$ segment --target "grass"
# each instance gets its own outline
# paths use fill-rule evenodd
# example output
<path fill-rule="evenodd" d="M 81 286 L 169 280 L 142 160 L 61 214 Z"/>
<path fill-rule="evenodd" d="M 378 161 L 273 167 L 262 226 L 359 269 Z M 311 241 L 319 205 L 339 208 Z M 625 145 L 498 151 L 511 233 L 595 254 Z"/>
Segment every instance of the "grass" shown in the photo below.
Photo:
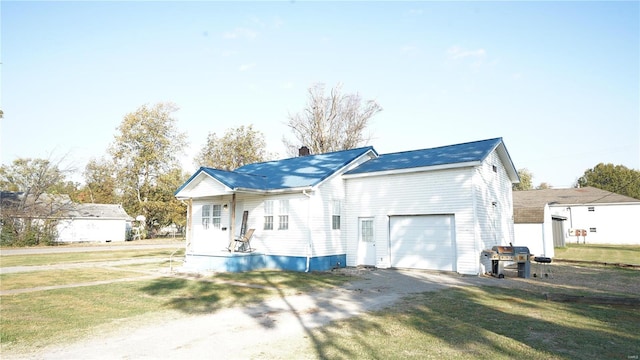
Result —
<path fill-rule="evenodd" d="M 420 294 L 408 298 L 393 308 L 338 322 L 311 332 L 305 345 L 299 351 L 316 354 L 318 358 L 342 359 L 361 358 L 402 359 L 411 358 L 486 359 L 541 358 L 548 359 L 582 359 L 586 358 L 623 359 L 639 354 L 640 338 L 637 325 L 640 321 L 640 313 L 634 308 L 577 304 L 554 303 L 543 300 L 538 294 L 530 292 L 515 293 L 512 289 L 488 287 L 452 289 Z"/>
<path fill-rule="evenodd" d="M 59 342 L 68 342 L 84 336 L 92 329 L 113 322 L 123 321 L 143 315 L 151 315 L 166 311 L 176 311 L 187 314 L 202 314 L 214 312 L 225 307 L 245 305 L 263 300 L 267 297 L 309 290 L 311 286 L 318 288 L 336 286 L 347 280 L 345 277 L 337 277 L 322 273 L 312 274 L 294 272 L 261 271 L 241 274 L 226 274 L 218 278 L 207 278 L 196 280 L 171 277 L 162 277 L 150 280 L 114 283 L 102 285 L 60 289 L 2 296 L 2 304 L 0 322 L 0 340 L 3 350 L 27 350 Z M 250 286 L 231 286 L 228 281 L 237 281 Z"/>
<path fill-rule="evenodd" d="M 0 256 L 0 267 L 31 266 L 37 266 L 76 263 L 107 261 L 126 259 L 155 258 L 168 257 L 177 249 L 152 249 L 148 250 L 125 250 L 103 251 L 87 252 L 65 253 L 34 254 L 26 255 L 6 255 Z M 174 257 L 178 258 L 184 255 L 184 249 L 179 249 Z"/>
<path fill-rule="evenodd" d="M 294 354 L 300 358 L 329 358 L 336 359 L 369 358 L 399 359 L 412 358 L 494 359 L 529 358 L 559 359 L 608 358 L 630 359 L 640 355 L 640 310 L 627 306 L 600 305 L 577 303 L 561 303 L 544 300 L 543 292 L 558 292 L 584 295 L 599 294 L 638 296 L 640 270 L 600 266 L 592 264 L 562 264 L 553 262 L 554 278 L 504 280 L 521 284 L 520 288 L 486 287 L 453 288 L 410 296 L 390 308 L 316 328 L 280 344 L 273 344 L 274 357 L 287 358 Z M 20 353 L 51 344 L 70 342 L 92 333 L 132 322 L 146 321 L 170 314 L 193 315 L 211 313 L 230 306 L 244 306 L 272 297 L 311 291 L 339 285 L 350 278 L 332 273 L 305 273 L 274 271 L 218 274 L 212 277 L 190 278 L 167 277 L 1 296 L 0 341 L 3 351 Z M 134 264 L 118 266 L 118 270 L 99 268 L 73 269 L 2 275 L 0 288 L 4 289 L 118 278 L 168 267 L 166 260 L 151 264 Z M 112 260 L 101 256 L 120 258 L 153 256 L 166 257 L 173 249 L 144 251 L 118 251 L 114 254 L 94 253 L 95 257 L 76 253 L 39 255 L 2 256 L 3 261 L 10 257 L 20 264 L 49 262 L 56 264 L 72 262 Z M 583 262 L 605 257 L 622 263 L 637 258 L 640 247 L 571 245 L 565 249 L 556 249 L 557 256 Z"/>
<path fill-rule="evenodd" d="M 125 271 L 113 271 L 113 269 L 101 268 L 89 268 L 87 269 L 64 269 L 49 271 L 40 271 L 4 274 L 0 274 L 0 290 L 9 290 L 73 284 L 78 283 L 83 283 L 106 280 L 111 280 L 141 276 L 141 272 Z"/>
<path fill-rule="evenodd" d="M 555 258 L 573 261 L 598 262 L 605 262 L 611 264 L 625 264 L 640 265 L 640 246 L 634 245 L 621 246 L 617 245 L 576 244 L 575 244 L 568 244 L 563 248 L 555 248 Z"/>

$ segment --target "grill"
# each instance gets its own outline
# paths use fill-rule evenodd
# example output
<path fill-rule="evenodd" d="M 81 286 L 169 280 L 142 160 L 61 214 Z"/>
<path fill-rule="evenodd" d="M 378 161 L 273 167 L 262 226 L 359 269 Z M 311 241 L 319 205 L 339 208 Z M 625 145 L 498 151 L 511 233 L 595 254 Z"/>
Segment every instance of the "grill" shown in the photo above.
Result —
<path fill-rule="evenodd" d="M 530 278 L 530 259 L 531 255 L 528 247 L 518 246 L 495 246 L 490 250 L 484 250 L 483 254 L 491 260 L 491 275 L 500 278 L 504 278 L 504 268 L 506 264 L 517 263 L 517 276 L 523 278 Z"/>
<path fill-rule="evenodd" d="M 534 262 L 537 264 L 536 269 L 533 276 L 536 277 L 543 277 L 547 278 L 551 276 L 551 270 L 549 266 L 552 261 L 552 259 L 548 257 L 541 257 L 537 256 L 533 258 Z"/>

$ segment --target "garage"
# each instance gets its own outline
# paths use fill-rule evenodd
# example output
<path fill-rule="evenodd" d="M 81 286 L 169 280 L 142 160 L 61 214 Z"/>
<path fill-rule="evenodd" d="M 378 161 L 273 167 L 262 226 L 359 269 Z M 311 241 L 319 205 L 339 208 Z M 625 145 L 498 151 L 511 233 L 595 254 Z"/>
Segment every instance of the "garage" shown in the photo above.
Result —
<path fill-rule="evenodd" d="M 455 266 L 454 215 L 414 215 L 410 216 L 390 216 L 390 259 L 392 267 L 450 271 L 456 271 Z"/>

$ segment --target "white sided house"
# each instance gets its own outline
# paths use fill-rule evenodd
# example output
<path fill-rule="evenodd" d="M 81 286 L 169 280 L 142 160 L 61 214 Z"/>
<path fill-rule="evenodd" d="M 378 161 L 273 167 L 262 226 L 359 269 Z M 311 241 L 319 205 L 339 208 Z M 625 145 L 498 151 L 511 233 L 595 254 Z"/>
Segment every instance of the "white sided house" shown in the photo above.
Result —
<path fill-rule="evenodd" d="M 497 245 L 506 245 L 513 241 L 512 202 L 511 184 L 519 181 L 517 173 L 501 138 L 497 138 L 436 148 L 380 155 L 371 147 L 362 148 L 247 165 L 230 172 L 202 167 L 176 191 L 176 197 L 188 203 L 186 267 L 201 270 L 226 271 L 242 271 L 261 267 L 303 271 L 320 271 L 338 267 L 365 265 L 386 268 L 391 267 L 442 270 L 474 275 L 486 272 L 481 255 L 482 250 Z M 249 229 L 255 229 L 250 244 L 252 251 L 236 253 L 233 239 Z"/>
<path fill-rule="evenodd" d="M 532 247 L 532 244 L 544 244 L 543 248 L 534 248 L 533 254 L 554 257 L 553 247 L 564 247 L 567 243 L 596 244 L 633 245 L 640 245 L 640 234 L 631 230 L 629 224 L 633 224 L 640 219 L 640 200 L 592 187 L 578 188 L 532 190 L 526 191 L 516 191 L 513 195 L 514 200 L 515 244 Z"/>
<path fill-rule="evenodd" d="M 60 242 L 122 242 L 126 240 L 127 228 L 133 219 L 128 215 L 121 205 L 115 204 L 98 204 L 87 203 L 83 204 L 72 204 L 68 210 L 58 218 L 57 230 L 58 236 L 56 241 Z"/>

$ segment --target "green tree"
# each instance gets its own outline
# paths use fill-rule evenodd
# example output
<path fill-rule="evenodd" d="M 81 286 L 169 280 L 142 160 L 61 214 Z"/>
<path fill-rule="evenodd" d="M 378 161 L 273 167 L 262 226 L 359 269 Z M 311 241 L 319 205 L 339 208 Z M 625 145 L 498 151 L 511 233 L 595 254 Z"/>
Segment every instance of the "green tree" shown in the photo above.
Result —
<path fill-rule="evenodd" d="M 528 169 L 524 168 L 518 170 L 518 174 L 520 179 L 520 183 L 512 185 L 512 189 L 515 191 L 529 190 L 533 189 L 532 181 L 533 177 L 533 175 Z"/>
<path fill-rule="evenodd" d="M 301 146 L 307 146 L 312 154 L 317 154 L 354 148 L 365 145 L 371 138 L 367 131 L 371 118 L 382 110 L 381 106 L 374 100 L 363 101 L 359 94 L 343 94 L 341 83 L 332 89 L 329 95 L 325 97 L 325 84 L 317 84 L 308 89 L 308 101 L 306 107 L 300 112 L 289 116 L 287 124 L 296 139 L 294 143 L 283 136 L 283 142 L 289 154 L 293 156 L 297 155 L 297 149 Z"/>
<path fill-rule="evenodd" d="M 119 204 L 121 200 L 118 195 L 116 179 L 113 170 L 115 166 L 112 162 L 105 158 L 99 159 L 91 159 L 87 164 L 83 173 L 85 184 L 81 187 L 77 201 L 85 203 Z"/>
<path fill-rule="evenodd" d="M 599 163 L 593 168 L 585 170 L 584 174 L 577 180 L 576 186 L 582 187 L 589 186 L 639 199 L 640 199 L 640 171 L 628 168 L 622 165 L 618 165 Z"/>
<path fill-rule="evenodd" d="M 165 177 L 180 171 L 179 157 L 186 146 L 186 134 L 177 130 L 176 120 L 171 114 L 177 110 L 176 106 L 170 103 L 160 103 L 150 107 L 144 104 L 134 112 L 127 114 L 118 128 L 119 132 L 109 150 L 112 156 L 116 174 L 117 186 L 121 194 L 123 206 L 132 217 L 139 215 L 145 216 L 148 229 L 166 224 L 160 223 L 166 221 L 166 213 L 176 206 L 182 206 L 186 214 L 186 208 L 173 197 L 173 193 L 180 183 L 176 182 L 165 181 Z"/>
<path fill-rule="evenodd" d="M 232 170 L 247 164 L 265 161 L 268 156 L 265 149 L 266 145 L 263 133 L 253 129 L 252 125 L 227 130 L 222 138 L 218 138 L 214 132 L 208 134 L 206 143 L 194 160 L 194 164 L 198 167 L 202 166 L 225 170 Z"/>

